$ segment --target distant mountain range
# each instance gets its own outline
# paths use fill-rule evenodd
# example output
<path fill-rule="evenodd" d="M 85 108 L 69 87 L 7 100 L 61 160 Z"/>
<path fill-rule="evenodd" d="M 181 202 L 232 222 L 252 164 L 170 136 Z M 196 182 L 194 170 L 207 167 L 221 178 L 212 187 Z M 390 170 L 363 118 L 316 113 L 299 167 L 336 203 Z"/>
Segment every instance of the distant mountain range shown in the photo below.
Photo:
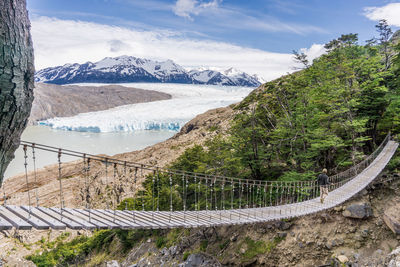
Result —
<path fill-rule="evenodd" d="M 35 77 L 35 82 L 40 82 L 58 84 L 85 83 L 113 83 L 144 82 L 167 83 L 200 84 L 255 87 L 260 85 L 264 81 L 257 76 L 245 73 L 233 68 L 223 71 L 219 71 L 207 69 L 200 69 L 187 71 L 182 67 L 171 60 L 161 62 L 129 56 L 120 56 L 118 57 L 107 57 L 100 61 L 95 63 L 89 62 L 82 64 L 66 64 L 62 66 L 52 67 L 47 68 L 37 71 Z"/>

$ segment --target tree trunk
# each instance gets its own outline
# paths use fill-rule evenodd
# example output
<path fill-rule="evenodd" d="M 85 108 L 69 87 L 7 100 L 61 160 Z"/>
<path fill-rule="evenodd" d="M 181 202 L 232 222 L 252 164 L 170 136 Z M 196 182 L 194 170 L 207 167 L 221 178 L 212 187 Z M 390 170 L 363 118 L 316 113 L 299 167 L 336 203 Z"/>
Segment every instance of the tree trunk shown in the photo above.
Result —
<path fill-rule="evenodd" d="M 0 3 L 0 186 L 2 184 L 4 173 L 11 160 L 14 158 L 14 152 L 18 148 L 21 134 L 26 126 L 30 112 L 33 99 L 34 76 L 33 53 L 33 49 L 30 31 L 30 24 L 25 0 L 1 0 Z"/>

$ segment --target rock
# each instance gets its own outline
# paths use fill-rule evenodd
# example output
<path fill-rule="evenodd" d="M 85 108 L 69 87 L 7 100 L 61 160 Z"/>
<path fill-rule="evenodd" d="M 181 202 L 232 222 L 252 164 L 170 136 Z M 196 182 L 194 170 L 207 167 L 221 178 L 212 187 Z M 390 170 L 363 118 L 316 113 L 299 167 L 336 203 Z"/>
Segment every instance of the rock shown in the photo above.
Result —
<path fill-rule="evenodd" d="M 385 266 L 390 267 L 399 267 L 400 265 L 400 247 L 398 247 L 390 253 L 385 259 Z"/>
<path fill-rule="evenodd" d="M 372 214 L 372 210 L 369 204 L 367 203 L 357 203 L 346 207 L 342 214 L 346 217 L 360 219 L 364 219 L 370 217 Z"/>
<path fill-rule="evenodd" d="M 216 266 L 220 266 L 221 264 L 213 258 L 211 258 L 211 257 L 201 253 L 194 253 L 196 254 L 191 254 L 185 262 L 181 264 L 178 265 L 181 267 L 204 267 L 209 266 L 211 267 Z"/>
<path fill-rule="evenodd" d="M 104 266 L 109 267 L 120 267 L 119 263 L 117 262 L 119 261 L 113 260 L 111 261 L 106 262 L 106 265 Z"/>
<path fill-rule="evenodd" d="M 165 256 L 169 256 L 169 251 L 165 246 L 162 250 L 161 248 L 160 254 L 161 252 L 161 255 Z"/>
<path fill-rule="evenodd" d="M 169 248 L 169 252 L 171 256 L 175 256 L 177 254 L 178 248 L 177 246 L 173 246 Z"/>
<path fill-rule="evenodd" d="M 345 263 L 349 261 L 350 260 L 346 257 L 348 256 L 342 255 L 340 255 L 337 257 L 338 259 L 341 263 Z"/>
<path fill-rule="evenodd" d="M 394 206 L 384 211 L 383 219 L 387 226 L 396 234 L 400 234 L 400 213 L 397 206 Z"/>
<path fill-rule="evenodd" d="M 281 238 L 286 238 L 287 234 L 286 232 L 278 232 L 278 236 Z"/>
<path fill-rule="evenodd" d="M 239 234 L 236 233 L 232 235 L 230 239 L 231 242 L 235 242 L 237 239 L 239 235 Z"/>
<path fill-rule="evenodd" d="M 363 238 L 361 234 L 356 234 L 355 236 L 354 234 L 354 239 L 358 241 L 363 241 Z"/>
<path fill-rule="evenodd" d="M 368 237 L 369 231 L 368 229 L 365 229 L 361 231 L 361 237 L 365 238 Z"/>
<path fill-rule="evenodd" d="M 326 245 L 325 245 L 327 249 L 331 250 L 332 248 L 332 247 L 331 243 L 326 243 Z"/>
<path fill-rule="evenodd" d="M 336 242 L 338 246 L 340 246 L 344 244 L 344 240 L 340 238 L 335 240 L 337 241 Z"/>
<path fill-rule="evenodd" d="M 342 206 L 335 206 L 334 209 L 336 212 L 339 212 L 344 210 L 344 207 Z"/>
<path fill-rule="evenodd" d="M 280 221 L 276 222 L 275 226 L 282 231 L 288 230 L 292 225 L 291 223 L 283 221 Z"/>

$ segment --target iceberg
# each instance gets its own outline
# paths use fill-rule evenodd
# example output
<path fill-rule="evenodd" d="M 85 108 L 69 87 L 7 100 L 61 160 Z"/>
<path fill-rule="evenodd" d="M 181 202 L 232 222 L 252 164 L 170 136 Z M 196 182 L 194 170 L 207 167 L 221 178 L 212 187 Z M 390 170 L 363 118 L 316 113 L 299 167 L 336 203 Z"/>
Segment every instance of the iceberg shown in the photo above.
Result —
<path fill-rule="evenodd" d="M 123 86 L 130 87 L 153 90 L 168 93 L 172 95 L 172 99 L 121 106 L 107 110 L 94 112 L 84 113 L 70 117 L 59 117 L 46 120 L 39 122 L 40 125 L 46 125 L 56 129 L 71 131 L 88 132 L 130 132 L 142 130 L 162 130 L 179 131 L 182 126 L 197 115 L 205 112 L 211 109 L 227 106 L 240 101 L 254 88 L 232 86 L 234 87 L 211 85 L 206 85 L 151 83 L 124 83 Z M 104 84 L 89 84 L 99 86 Z"/>

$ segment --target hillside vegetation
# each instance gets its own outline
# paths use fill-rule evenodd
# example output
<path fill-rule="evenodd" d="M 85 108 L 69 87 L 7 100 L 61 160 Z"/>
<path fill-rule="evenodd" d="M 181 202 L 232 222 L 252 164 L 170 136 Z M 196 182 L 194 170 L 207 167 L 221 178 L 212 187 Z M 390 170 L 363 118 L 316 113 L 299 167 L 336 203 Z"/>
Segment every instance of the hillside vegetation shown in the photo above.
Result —
<path fill-rule="evenodd" d="M 327 168 L 332 174 L 349 167 L 366 157 L 382 140 L 390 130 L 394 135 L 399 133 L 400 129 L 399 111 L 400 105 L 399 69 L 400 65 L 398 53 L 400 47 L 396 39 L 379 39 L 377 44 L 370 43 L 364 46 L 357 44 L 357 34 L 347 34 L 325 45 L 327 52 L 310 65 L 305 56 L 297 53 L 295 57 L 304 64 L 304 69 L 265 84 L 261 86 L 235 107 L 237 114 L 231 123 L 231 127 L 229 133 L 223 133 L 207 143 L 206 147 L 195 146 L 187 151 L 171 166 L 176 169 L 264 180 L 286 180 L 309 179 L 323 168 Z M 382 29 L 380 33 L 385 34 Z"/>

